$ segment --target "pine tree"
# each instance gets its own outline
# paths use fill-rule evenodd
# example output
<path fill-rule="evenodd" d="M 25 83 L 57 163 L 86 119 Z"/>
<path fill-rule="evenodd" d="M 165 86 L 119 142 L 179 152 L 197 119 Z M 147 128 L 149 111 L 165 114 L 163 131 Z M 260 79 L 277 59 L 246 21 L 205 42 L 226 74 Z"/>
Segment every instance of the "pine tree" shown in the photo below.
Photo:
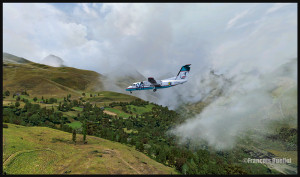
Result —
<path fill-rule="evenodd" d="M 76 143 L 76 131 L 77 130 L 73 129 L 72 140 L 74 143 L 75 145 Z"/>
<path fill-rule="evenodd" d="M 83 143 L 86 144 L 87 142 L 86 143 L 86 138 L 87 128 L 86 119 L 85 119 L 82 126 L 83 128 Z"/>
<path fill-rule="evenodd" d="M 181 170 L 182 174 L 187 174 L 188 168 L 188 166 L 186 162 L 182 167 L 182 172 Z"/>
<path fill-rule="evenodd" d="M 58 110 L 60 110 L 61 112 L 62 107 L 61 102 L 59 102 Z"/>

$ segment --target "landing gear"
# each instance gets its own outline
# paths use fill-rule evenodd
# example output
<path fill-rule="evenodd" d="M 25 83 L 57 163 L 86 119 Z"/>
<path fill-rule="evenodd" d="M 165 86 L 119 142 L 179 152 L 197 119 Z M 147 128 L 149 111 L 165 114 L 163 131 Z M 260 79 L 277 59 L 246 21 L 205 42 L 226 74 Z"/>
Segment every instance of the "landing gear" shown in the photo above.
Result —
<path fill-rule="evenodd" d="M 132 91 L 129 92 L 132 94 Z"/>
<path fill-rule="evenodd" d="M 155 89 L 154 87 L 153 92 L 156 92 L 156 88 Z"/>

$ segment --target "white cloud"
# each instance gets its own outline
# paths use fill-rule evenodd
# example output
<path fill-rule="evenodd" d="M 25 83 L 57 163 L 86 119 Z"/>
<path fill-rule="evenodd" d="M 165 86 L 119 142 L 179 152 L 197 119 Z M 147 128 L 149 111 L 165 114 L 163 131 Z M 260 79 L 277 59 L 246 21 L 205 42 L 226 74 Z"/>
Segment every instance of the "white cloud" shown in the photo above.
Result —
<path fill-rule="evenodd" d="M 227 29 L 229 29 L 234 26 L 237 22 L 239 20 L 246 16 L 249 12 L 249 10 L 246 10 L 242 12 L 237 14 L 238 15 L 236 15 L 231 19 L 229 21 L 227 24 L 226 30 Z"/>
<path fill-rule="evenodd" d="M 292 4 L 290 3 L 275 3 L 271 8 L 267 9 L 266 14 L 272 13 L 286 6 Z"/>
<path fill-rule="evenodd" d="M 60 53 L 65 50 L 71 50 L 78 45 L 82 45 L 87 42 L 86 37 L 86 26 L 67 21 L 67 15 L 50 5 L 46 4 L 33 4 L 29 3 L 23 4 L 16 4 L 8 3 L 4 5 L 4 24 L 3 28 L 4 32 L 4 51 L 10 52 L 19 56 L 26 57 L 34 61 L 40 61 L 45 55 Z M 24 41 L 27 41 L 25 45 Z"/>
<path fill-rule="evenodd" d="M 266 15 L 259 12 L 272 8 L 274 4 L 232 4 L 209 3 L 189 4 L 121 3 L 89 4 L 83 3 L 75 4 L 73 10 L 63 11 L 53 5 L 30 3 L 4 3 L 3 30 L 3 41 L 4 51 L 38 61 L 50 54 L 56 55 L 64 59 L 67 65 L 85 69 L 92 69 L 104 73 L 110 70 L 109 66 L 115 66 L 120 65 L 125 67 L 128 62 L 147 77 L 152 76 L 160 79 L 161 75 L 171 72 L 175 75 L 182 64 L 191 63 L 193 73 L 197 70 L 197 74 L 202 74 L 212 66 L 223 72 L 230 72 L 234 74 L 243 69 L 244 63 L 248 63 L 250 68 L 261 67 L 272 60 L 283 61 L 287 57 L 295 57 L 297 53 L 296 46 L 297 30 L 296 6 L 289 11 L 284 11 L 279 14 L 280 10 Z M 238 27 L 243 25 L 247 27 Z"/>

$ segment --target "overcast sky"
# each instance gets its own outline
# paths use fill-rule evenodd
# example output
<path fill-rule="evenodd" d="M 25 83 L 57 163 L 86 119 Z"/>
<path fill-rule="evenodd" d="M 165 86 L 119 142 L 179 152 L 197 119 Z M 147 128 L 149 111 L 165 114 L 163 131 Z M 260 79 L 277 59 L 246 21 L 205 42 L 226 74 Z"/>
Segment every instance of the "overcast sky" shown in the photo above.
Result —
<path fill-rule="evenodd" d="M 78 68 L 93 70 L 101 73 L 105 73 L 120 66 L 138 70 L 147 77 L 152 76 L 156 77 L 169 72 L 176 74 L 181 66 L 185 64 L 192 64 L 192 71 L 199 71 L 213 68 L 221 72 L 229 72 L 242 69 L 239 63 L 246 63 L 250 70 L 275 60 L 283 61 L 285 58 L 297 57 L 297 3 L 186 3 L 175 4 L 153 3 L 103 3 L 3 3 L 3 51 L 38 62 L 50 54 L 56 55 L 64 60 L 66 65 Z"/>

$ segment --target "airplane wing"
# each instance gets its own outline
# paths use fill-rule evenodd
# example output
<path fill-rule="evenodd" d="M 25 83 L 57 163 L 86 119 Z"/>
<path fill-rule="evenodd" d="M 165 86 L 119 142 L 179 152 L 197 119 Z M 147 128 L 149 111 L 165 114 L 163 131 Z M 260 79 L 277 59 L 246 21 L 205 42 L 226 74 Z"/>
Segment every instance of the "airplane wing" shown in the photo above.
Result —
<path fill-rule="evenodd" d="M 148 80 L 151 84 L 155 86 L 159 86 L 161 84 L 158 84 L 156 80 L 152 77 L 149 77 Z"/>

